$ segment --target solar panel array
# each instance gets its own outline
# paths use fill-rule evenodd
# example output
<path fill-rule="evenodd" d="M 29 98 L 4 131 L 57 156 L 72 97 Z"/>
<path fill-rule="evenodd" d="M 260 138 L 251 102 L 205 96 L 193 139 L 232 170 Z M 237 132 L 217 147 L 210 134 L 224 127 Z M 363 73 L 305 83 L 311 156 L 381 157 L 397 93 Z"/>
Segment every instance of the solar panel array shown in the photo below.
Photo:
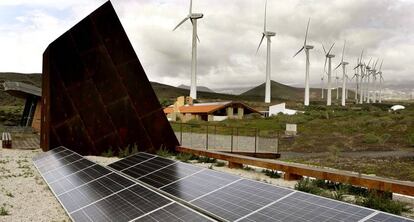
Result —
<path fill-rule="evenodd" d="M 71 151 L 63 147 L 59 147 L 41 154 L 32 159 L 34 164 L 57 198 L 73 221 L 186 221 L 212 221 L 212 220 L 179 203 L 132 180 L 119 173 L 107 168 L 94 163 Z"/>
<path fill-rule="evenodd" d="M 213 215 L 217 218 L 228 221 L 354 221 L 370 221 L 374 222 L 393 221 L 412 221 L 405 218 L 350 204 L 310 194 L 242 178 L 237 176 L 215 171 L 145 153 L 138 153 L 108 165 L 112 168 L 125 174 L 139 182 L 143 183 L 177 200 L 184 201 L 193 207 Z"/>

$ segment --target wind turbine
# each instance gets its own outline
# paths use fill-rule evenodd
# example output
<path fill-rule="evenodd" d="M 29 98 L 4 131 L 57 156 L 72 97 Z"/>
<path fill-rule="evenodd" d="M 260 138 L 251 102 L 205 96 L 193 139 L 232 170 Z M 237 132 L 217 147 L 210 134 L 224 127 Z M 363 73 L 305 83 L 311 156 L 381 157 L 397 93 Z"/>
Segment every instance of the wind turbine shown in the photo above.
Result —
<path fill-rule="evenodd" d="M 379 60 L 379 58 L 377 58 L 377 59 L 374 66 L 371 71 L 372 79 L 372 85 L 373 90 L 370 90 L 374 92 L 371 92 L 372 96 L 371 98 L 373 103 L 376 103 L 376 87 L 377 89 L 376 82 L 376 78 L 377 72 L 376 67 Z"/>
<path fill-rule="evenodd" d="M 203 18 L 203 14 L 201 13 L 193 13 L 192 10 L 192 0 L 190 0 L 190 4 L 189 13 L 173 30 L 174 31 L 175 30 L 186 21 L 187 21 L 189 18 L 191 22 L 193 27 L 192 44 L 192 50 L 191 71 L 191 78 L 190 95 L 193 99 L 197 99 L 197 76 L 196 78 L 197 72 L 197 40 L 199 41 L 197 33 L 197 19 L 199 19 Z"/>
<path fill-rule="evenodd" d="M 342 66 L 343 75 L 342 79 L 343 83 L 342 86 L 342 90 L 341 105 L 344 106 L 345 106 L 346 100 L 346 67 L 349 63 L 345 61 L 344 60 L 344 54 L 346 45 L 346 41 L 344 41 L 344 44 L 342 52 L 342 56 L 341 61 L 335 69 L 339 68 L 339 66 Z"/>
<path fill-rule="evenodd" d="M 369 98 L 368 93 L 370 80 L 369 79 L 370 71 L 371 67 L 369 66 L 371 62 L 372 58 L 371 57 L 368 63 L 369 64 L 365 64 L 364 62 L 364 81 L 365 79 L 363 86 L 363 101 L 369 103 Z"/>
<path fill-rule="evenodd" d="M 362 93 L 361 95 L 360 90 L 361 86 L 360 79 L 362 83 L 362 79 L 363 77 L 362 74 L 362 67 L 360 70 L 359 68 L 363 66 L 362 62 L 362 58 L 364 50 L 362 50 L 361 55 L 359 59 L 357 57 L 357 66 L 354 68 L 355 72 L 354 76 L 352 78 L 356 77 L 356 83 L 355 100 L 357 104 L 358 102 L 358 93 L 360 97 L 362 97 Z M 361 77 L 361 79 L 358 78 Z M 361 69 L 361 73 L 360 71 Z"/>
<path fill-rule="evenodd" d="M 266 37 L 267 43 L 267 50 L 266 69 L 266 74 L 265 93 L 265 103 L 270 103 L 271 101 L 271 76 L 270 78 L 271 72 L 271 37 L 275 36 L 276 34 L 275 32 L 267 31 L 266 28 L 266 20 L 267 4 L 267 0 L 266 0 L 265 5 L 264 24 L 264 30 L 258 47 L 256 53 L 258 52 L 263 41 L 264 37 Z"/>
<path fill-rule="evenodd" d="M 325 53 L 325 57 L 324 71 L 325 73 L 326 68 L 326 64 L 328 59 L 328 84 L 327 101 L 327 106 L 331 106 L 331 98 L 332 92 L 331 94 L 332 89 L 331 84 L 331 74 L 332 70 L 331 63 L 331 59 L 335 57 L 335 55 L 330 53 L 332 49 L 335 44 L 334 42 L 327 53 L 322 43 L 322 46 Z"/>
<path fill-rule="evenodd" d="M 384 79 L 383 80 L 382 74 L 382 70 L 381 72 L 383 61 L 382 59 L 379 69 L 378 74 L 380 76 L 379 83 L 379 103 L 382 103 L 382 83 Z"/>
<path fill-rule="evenodd" d="M 309 68 L 310 64 L 309 57 L 309 50 L 314 48 L 315 47 L 311 45 L 307 45 L 307 39 L 310 21 L 310 19 L 309 17 L 306 30 L 304 43 L 302 47 L 299 51 L 295 53 L 294 57 L 299 54 L 299 53 L 305 49 L 306 58 L 306 62 L 305 81 L 305 92 L 304 105 L 307 106 L 309 105 Z"/>

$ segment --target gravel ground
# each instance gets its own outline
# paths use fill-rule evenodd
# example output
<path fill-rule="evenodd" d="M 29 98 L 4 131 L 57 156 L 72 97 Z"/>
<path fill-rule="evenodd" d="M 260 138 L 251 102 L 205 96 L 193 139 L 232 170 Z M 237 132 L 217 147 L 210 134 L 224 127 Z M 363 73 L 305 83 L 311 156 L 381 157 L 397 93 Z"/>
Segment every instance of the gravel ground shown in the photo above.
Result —
<path fill-rule="evenodd" d="M 0 221 L 71 221 L 40 175 L 33 164 L 31 158 L 41 151 L 39 150 L 20 150 L 0 149 L 0 208 L 2 207 L 7 211 L 9 215 L 0 216 Z"/>

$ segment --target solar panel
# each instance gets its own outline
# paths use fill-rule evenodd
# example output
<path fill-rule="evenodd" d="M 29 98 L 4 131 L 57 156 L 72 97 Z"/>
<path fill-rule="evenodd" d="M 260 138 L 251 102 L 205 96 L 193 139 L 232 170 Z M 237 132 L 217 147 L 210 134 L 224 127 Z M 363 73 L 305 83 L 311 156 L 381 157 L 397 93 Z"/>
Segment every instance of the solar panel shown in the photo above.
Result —
<path fill-rule="evenodd" d="M 140 220 L 150 221 L 155 218 L 166 221 L 170 221 L 169 217 L 176 219 L 186 219 L 194 221 L 212 221 L 212 220 L 187 207 L 180 204 L 124 176 L 111 170 L 92 162 L 73 152 L 62 147 L 37 156 L 32 160 L 44 179 L 48 184 L 54 194 L 65 209 L 73 221 L 142 221 Z M 162 159 L 155 163 L 168 163 L 170 162 Z M 132 158 L 138 162 L 141 158 Z"/>
<path fill-rule="evenodd" d="M 209 214 L 221 219 L 231 221 L 366 221 L 402 221 L 411 221 L 407 219 L 370 209 L 310 194 L 246 179 L 236 176 L 199 167 L 184 163 L 176 162 L 158 157 L 153 157 L 135 164 L 131 162 L 124 164 L 124 162 L 132 160 L 137 156 L 143 156 L 145 153 L 140 153 L 114 163 L 108 166 L 117 166 L 120 171 L 160 191 L 180 200 L 185 201 L 194 208 L 201 209 Z M 154 218 L 145 217 L 150 221 L 154 221 Z M 122 169 L 123 164 L 127 167 Z"/>

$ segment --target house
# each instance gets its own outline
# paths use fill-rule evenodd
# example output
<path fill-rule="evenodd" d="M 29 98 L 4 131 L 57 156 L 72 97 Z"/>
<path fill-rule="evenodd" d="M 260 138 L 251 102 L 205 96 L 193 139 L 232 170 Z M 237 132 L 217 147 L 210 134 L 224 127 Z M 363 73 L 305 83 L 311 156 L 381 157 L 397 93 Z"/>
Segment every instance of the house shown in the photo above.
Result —
<path fill-rule="evenodd" d="M 208 121 L 221 121 L 229 118 L 232 119 L 241 119 L 247 114 L 256 113 L 260 114 L 258 111 L 240 102 L 227 101 L 225 102 L 199 103 L 193 103 L 192 97 L 186 97 L 182 96 L 177 98 L 177 101 L 172 105 L 164 109 L 164 113 L 168 116 L 166 117 L 171 121 L 175 121 L 179 119 L 185 122 L 194 119 Z"/>
<path fill-rule="evenodd" d="M 23 111 L 22 117 L 20 121 L 20 126 L 25 127 L 31 126 L 36 132 L 40 132 L 41 116 L 41 89 L 33 85 L 28 84 L 20 82 L 13 82 L 7 81 L 3 83 L 4 91 L 13 96 L 20 98 L 25 99 L 25 105 Z"/>

